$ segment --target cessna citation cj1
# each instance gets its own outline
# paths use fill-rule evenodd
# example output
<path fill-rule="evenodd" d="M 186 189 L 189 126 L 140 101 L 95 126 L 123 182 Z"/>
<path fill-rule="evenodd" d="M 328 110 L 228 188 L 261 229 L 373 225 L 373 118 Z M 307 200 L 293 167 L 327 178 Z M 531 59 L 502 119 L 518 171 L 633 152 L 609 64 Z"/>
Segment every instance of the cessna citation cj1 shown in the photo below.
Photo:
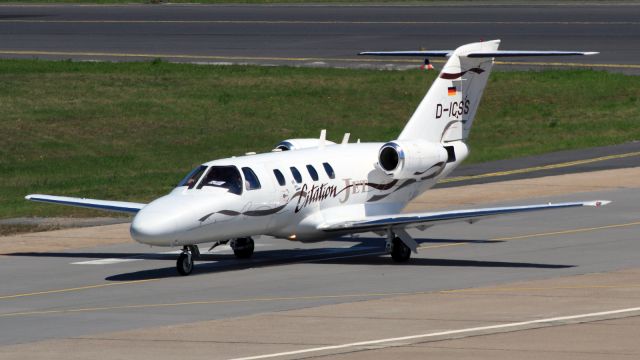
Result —
<path fill-rule="evenodd" d="M 155 246 L 182 247 L 177 263 L 177 271 L 184 276 L 192 272 L 194 260 L 199 254 L 198 244 L 211 243 L 215 246 L 228 243 L 238 258 L 250 258 L 255 250 L 252 236 L 265 235 L 305 242 L 317 241 L 342 235 L 372 231 L 386 237 L 386 250 L 396 262 L 406 262 L 413 251 L 417 253 L 418 243 L 407 233 L 407 228 L 425 229 L 432 225 L 464 220 L 471 222 L 485 217 L 522 212 L 604 205 L 609 201 L 593 201 L 411 213 L 401 213 L 407 203 L 431 187 L 462 163 L 469 153 L 466 142 L 495 57 L 526 56 L 590 55 L 596 53 L 545 51 L 498 51 L 499 40 L 464 45 L 455 50 L 435 51 L 367 52 L 361 55 L 447 57 L 447 62 L 397 139 L 386 143 L 348 143 L 348 133 L 340 144 L 326 140 L 324 131 L 318 139 L 292 139 L 281 142 L 272 152 L 210 161 L 192 171 L 168 194 L 148 204 L 43 195 L 27 195 L 29 200 L 136 214 L 130 227 L 131 236 L 138 242 Z"/>

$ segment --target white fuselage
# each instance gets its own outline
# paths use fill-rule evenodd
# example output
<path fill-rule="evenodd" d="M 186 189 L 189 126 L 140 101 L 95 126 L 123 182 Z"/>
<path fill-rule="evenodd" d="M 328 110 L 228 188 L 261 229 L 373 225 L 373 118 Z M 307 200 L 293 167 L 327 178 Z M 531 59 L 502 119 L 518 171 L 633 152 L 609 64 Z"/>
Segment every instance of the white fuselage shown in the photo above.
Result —
<path fill-rule="evenodd" d="M 399 213 L 408 202 L 432 186 L 461 163 L 468 153 L 466 145 L 462 142 L 452 143 L 456 150 L 456 159 L 419 178 L 395 179 L 381 170 L 378 165 L 378 153 L 383 143 L 361 143 L 329 145 L 290 151 L 275 152 L 216 160 L 203 164 L 204 172 L 215 167 L 226 168 L 234 167 L 238 169 L 250 168 L 259 180 L 259 189 L 251 190 L 246 174 L 242 176 L 242 189 L 240 194 L 221 186 L 178 186 L 170 193 L 148 204 L 135 217 L 131 227 L 132 237 L 139 242 L 159 246 L 175 246 L 190 245 L 264 234 L 299 241 L 318 241 L 334 235 L 317 229 L 326 221 L 361 219 L 367 216 Z M 284 185 L 280 185 L 273 169 L 279 170 L 284 178 Z M 303 178 L 299 183 L 290 168 L 295 167 Z M 328 163 L 334 174 L 333 179 L 329 176 L 331 172 L 326 170 L 324 163 Z M 312 177 L 313 170 L 318 174 L 316 181 Z M 220 181 L 213 184 L 225 185 Z"/>

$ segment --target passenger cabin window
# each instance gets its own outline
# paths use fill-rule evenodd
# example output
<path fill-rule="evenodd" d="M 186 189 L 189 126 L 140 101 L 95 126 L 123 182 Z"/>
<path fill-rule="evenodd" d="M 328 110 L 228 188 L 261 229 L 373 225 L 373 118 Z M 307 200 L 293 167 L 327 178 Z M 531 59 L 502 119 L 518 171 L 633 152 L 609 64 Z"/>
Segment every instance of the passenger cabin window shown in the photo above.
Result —
<path fill-rule="evenodd" d="M 199 189 L 205 186 L 222 188 L 226 189 L 231 193 L 239 195 L 242 194 L 242 179 L 238 170 L 235 166 L 211 166 L 208 172 L 198 186 Z"/>
<path fill-rule="evenodd" d="M 243 173 L 245 178 L 245 188 L 248 190 L 253 190 L 260 189 L 261 187 L 259 180 L 253 170 L 247 167 L 243 167 L 242 170 Z"/>
<path fill-rule="evenodd" d="M 319 177 L 317 172 L 313 166 L 311 165 L 306 165 L 306 167 L 313 181 L 318 181 Z"/>
<path fill-rule="evenodd" d="M 297 168 L 294 167 L 290 167 L 291 172 L 294 178 L 297 183 L 302 183 L 302 177 L 300 173 Z"/>
<path fill-rule="evenodd" d="M 330 179 L 334 179 L 335 177 L 335 173 L 333 169 L 329 163 L 325 162 L 324 164 L 323 162 L 323 166 L 327 174 Z"/>
<path fill-rule="evenodd" d="M 207 166 L 203 165 L 201 165 L 190 172 L 186 177 L 182 179 L 178 185 L 178 187 L 185 186 L 186 186 L 190 189 L 192 189 L 197 183 L 200 178 L 207 168 Z"/>
<path fill-rule="evenodd" d="M 276 178 L 280 186 L 284 186 L 286 185 L 286 181 L 284 175 L 278 169 L 274 169 L 273 171 Z"/>

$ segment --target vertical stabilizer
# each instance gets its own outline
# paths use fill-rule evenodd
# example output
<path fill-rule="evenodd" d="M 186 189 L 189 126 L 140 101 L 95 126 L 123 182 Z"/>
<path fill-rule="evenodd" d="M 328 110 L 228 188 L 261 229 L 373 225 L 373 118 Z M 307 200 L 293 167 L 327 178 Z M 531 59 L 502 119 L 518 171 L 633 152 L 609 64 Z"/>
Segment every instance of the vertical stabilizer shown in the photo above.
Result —
<path fill-rule="evenodd" d="M 474 43 L 461 46 L 453 52 L 435 81 L 401 133 L 398 139 L 425 139 L 432 142 L 448 142 L 462 140 L 467 138 L 493 64 L 493 58 L 481 57 L 468 57 L 466 54 L 496 51 L 500 43 L 500 39 L 491 41 Z"/>

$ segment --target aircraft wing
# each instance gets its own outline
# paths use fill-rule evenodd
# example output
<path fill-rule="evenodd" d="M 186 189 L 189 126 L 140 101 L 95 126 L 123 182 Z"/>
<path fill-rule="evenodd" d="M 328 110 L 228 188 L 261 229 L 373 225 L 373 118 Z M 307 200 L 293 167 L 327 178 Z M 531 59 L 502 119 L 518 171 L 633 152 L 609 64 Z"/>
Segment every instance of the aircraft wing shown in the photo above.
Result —
<path fill-rule="evenodd" d="M 391 227 L 399 228 L 425 226 L 429 226 L 437 224 L 460 221 L 464 221 L 473 222 L 484 218 L 516 213 L 588 206 L 599 207 L 610 203 L 610 201 L 604 200 L 595 200 L 597 201 L 578 202 L 554 203 L 521 206 L 501 207 L 470 209 L 447 211 L 416 213 L 409 213 L 393 215 L 383 215 L 367 217 L 359 220 L 346 221 L 330 223 L 325 223 L 319 226 L 319 229 L 327 232 L 334 231 L 348 231 L 353 230 L 354 232 L 385 229 Z"/>
<path fill-rule="evenodd" d="M 88 208 L 109 211 L 131 213 L 136 213 L 147 205 L 146 204 L 129 202 L 101 200 L 58 196 L 36 194 L 26 195 L 25 199 L 38 202 L 42 202 L 58 204 L 72 206 Z"/>

